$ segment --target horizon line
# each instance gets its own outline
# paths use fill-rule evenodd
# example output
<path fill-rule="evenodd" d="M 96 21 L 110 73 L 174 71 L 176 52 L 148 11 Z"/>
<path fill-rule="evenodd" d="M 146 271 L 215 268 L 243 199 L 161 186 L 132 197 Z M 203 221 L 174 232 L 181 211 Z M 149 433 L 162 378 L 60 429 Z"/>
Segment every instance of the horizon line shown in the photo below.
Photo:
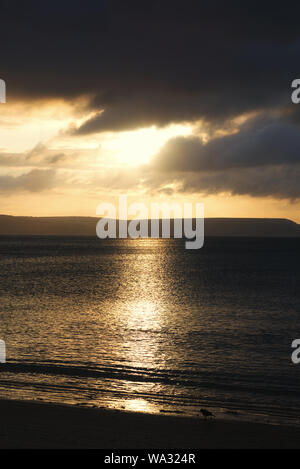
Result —
<path fill-rule="evenodd" d="M 85 218 L 96 219 L 98 220 L 104 218 L 96 215 L 92 216 L 93 215 L 45 215 L 47 216 L 41 215 L 15 215 L 0 213 L 0 217 L 26 218 L 34 219 L 41 218 L 60 218 L 58 219 L 67 218 Z M 204 219 L 225 220 L 269 220 L 288 221 L 294 223 L 298 225 L 299 223 L 289 218 L 275 217 L 206 217 L 205 215 Z M 145 220 L 145 218 L 131 218 L 125 219 L 119 218 L 115 218 L 116 221 L 125 220 Z M 184 220 L 184 217 L 176 218 L 178 217 L 174 217 L 169 220 L 180 219 Z M 149 218 L 146 220 L 157 220 L 157 218 Z M 158 220 L 168 219 L 166 218 L 160 218 Z M 191 219 L 196 219 L 196 216 Z M 115 219 L 113 218 L 109 218 L 110 220 Z"/>

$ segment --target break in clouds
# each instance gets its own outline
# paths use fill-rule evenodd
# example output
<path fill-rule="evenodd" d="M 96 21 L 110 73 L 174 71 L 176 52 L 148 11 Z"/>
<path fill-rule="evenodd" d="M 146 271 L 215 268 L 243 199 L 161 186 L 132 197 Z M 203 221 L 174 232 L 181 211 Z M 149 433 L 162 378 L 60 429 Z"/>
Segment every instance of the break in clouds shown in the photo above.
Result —
<path fill-rule="evenodd" d="M 291 101 L 291 81 L 297 77 L 300 49 L 299 2 L 289 8 L 284 4 L 270 6 L 254 2 L 208 2 L 146 1 L 142 2 L 98 1 L 51 2 L 43 3 L 33 0 L 21 4 L 11 0 L 2 2 L 0 40 L 4 47 L 1 56 L 1 74 L 14 98 L 22 101 L 59 98 L 71 102 L 80 97 L 85 97 L 84 111 L 88 117 L 68 130 L 70 138 L 93 136 L 107 132 L 119 132 L 154 126 L 161 128 L 174 123 L 191 123 L 198 129 L 200 121 L 208 132 L 209 140 L 205 141 L 198 131 L 187 137 L 178 136 L 168 141 L 154 157 L 151 163 L 133 171 L 121 169 L 97 178 L 107 187 L 114 187 L 118 179 L 130 187 L 140 187 L 149 192 L 167 190 L 171 183 L 181 192 L 217 193 L 222 192 L 293 199 L 300 198 L 299 172 L 300 164 L 299 110 Z M 63 152 L 50 155 L 43 147 L 40 151 L 42 162 L 38 162 L 36 171 L 42 171 L 40 185 L 35 182 L 37 173 L 31 167 L 19 176 L 2 175 L 0 181 L 2 192 L 17 188 L 38 191 L 61 185 L 60 179 L 49 166 L 77 158 Z M 247 117 L 231 131 L 226 132 L 232 121 L 240 116 Z M 0 160 L 2 167 L 7 156 L 2 154 Z M 8 168 L 18 156 L 12 155 Z"/>

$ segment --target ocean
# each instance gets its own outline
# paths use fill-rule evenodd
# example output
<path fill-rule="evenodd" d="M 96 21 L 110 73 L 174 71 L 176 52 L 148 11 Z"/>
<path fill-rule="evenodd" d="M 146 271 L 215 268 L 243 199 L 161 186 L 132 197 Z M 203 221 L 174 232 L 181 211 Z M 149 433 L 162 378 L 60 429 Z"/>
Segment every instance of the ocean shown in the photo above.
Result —
<path fill-rule="evenodd" d="M 211 411 L 219 418 L 246 420 L 295 425 L 300 425 L 300 365 L 291 363 L 292 341 L 300 337 L 300 239 L 232 238 L 207 238 L 201 250 L 185 250 L 184 241 L 171 239 L 103 240 L 86 237 L 0 237 L 0 339 L 6 342 L 7 363 L 0 365 L 0 399 L 30 400 L 146 412 L 198 416 L 202 407 Z"/>

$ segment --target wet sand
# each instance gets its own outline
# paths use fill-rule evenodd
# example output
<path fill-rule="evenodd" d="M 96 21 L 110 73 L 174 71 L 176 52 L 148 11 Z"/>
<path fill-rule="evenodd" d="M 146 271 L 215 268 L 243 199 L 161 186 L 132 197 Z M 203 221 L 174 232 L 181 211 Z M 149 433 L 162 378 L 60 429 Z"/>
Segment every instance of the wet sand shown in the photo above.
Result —
<path fill-rule="evenodd" d="M 262 424 L 231 421 L 209 420 L 163 415 L 155 415 L 91 408 L 81 408 L 73 406 L 56 405 L 32 402 L 0 401 L 0 448 L 65 448 L 142 449 L 158 448 L 162 449 L 241 448 L 300 448 L 300 429 Z"/>

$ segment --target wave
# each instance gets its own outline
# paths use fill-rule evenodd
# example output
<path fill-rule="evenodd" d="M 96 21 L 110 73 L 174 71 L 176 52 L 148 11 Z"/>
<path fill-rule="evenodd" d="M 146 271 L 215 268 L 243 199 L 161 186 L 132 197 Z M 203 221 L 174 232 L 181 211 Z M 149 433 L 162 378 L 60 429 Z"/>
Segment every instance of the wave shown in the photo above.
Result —
<path fill-rule="evenodd" d="M 106 406 L 107 402 L 124 402 L 128 399 L 142 399 L 155 405 L 159 412 L 197 413 L 202 406 L 223 409 L 223 414 L 240 414 L 278 418 L 278 421 L 292 422 L 298 424 L 298 409 L 295 404 L 298 397 L 297 390 L 284 388 L 285 405 L 281 400 L 282 389 L 273 382 L 273 386 L 266 391 L 266 381 L 262 379 L 262 385 L 258 386 L 257 381 L 251 387 L 251 378 L 242 375 L 233 377 L 231 373 L 215 374 L 207 371 L 197 372 L 193 370 L 173 370 L 131 367 L 124 365 L 96 365 L 91 363 L 57 362 L 42 362 L 35 363 L 24 361 L 11 361 L 0 365 L 0 383 L 1 395 L 17 398 L 21 391 L 22 398 L 35 398 L 50 401 L 62 402 L 68 400 L 83 406 L 87 403 L 98 406 Z M 286 398 L 289 392 L 292 398 L 288 402 Z"/>

